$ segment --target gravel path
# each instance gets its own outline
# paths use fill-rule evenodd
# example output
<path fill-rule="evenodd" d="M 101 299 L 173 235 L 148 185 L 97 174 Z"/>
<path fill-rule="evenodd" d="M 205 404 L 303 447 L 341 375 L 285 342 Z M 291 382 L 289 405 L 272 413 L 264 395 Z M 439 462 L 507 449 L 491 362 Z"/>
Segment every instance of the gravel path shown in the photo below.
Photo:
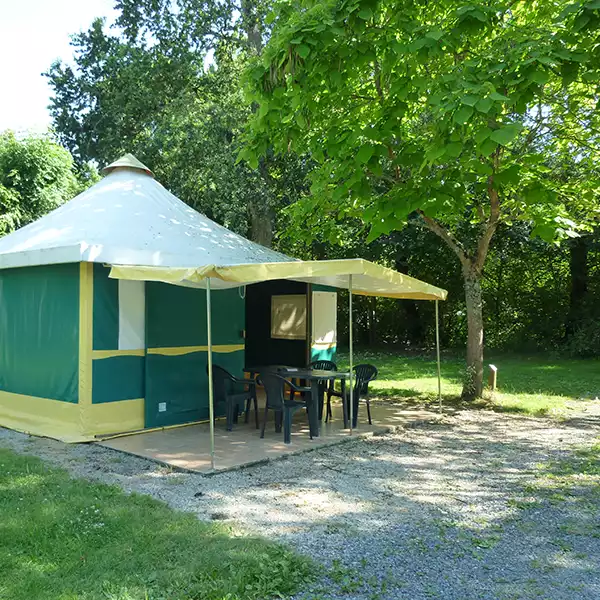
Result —
<path fill-rule="evenodd" d="M 393 434 L 336 446 L 249 469 L 207 477 L 172 472 L 151 462 L 93 445 L 65 445 L 51 440 L 34 438 L 0 428 L 0 446 L 39 456 L 78 475 L 120 485 L 126 490 L 149 494 L 178 509 L 194 512 L 203 520 L 229 519 L 233 525 L 289 543 L 327 566 L 324 577 L 299 599 L 393 600 L 443 598 L 453 600 L 498 599 L 597 600 L 600 596 L 600 479 L 585 479 L 567 491 L 556 489 L 547 474 L 549 462 L 569 460 L 574 447 L 592 445 L 600 432 L 600 404 L 587 404 L 587 411 L 565 422 L 480 411 L 466 411 Z"/>

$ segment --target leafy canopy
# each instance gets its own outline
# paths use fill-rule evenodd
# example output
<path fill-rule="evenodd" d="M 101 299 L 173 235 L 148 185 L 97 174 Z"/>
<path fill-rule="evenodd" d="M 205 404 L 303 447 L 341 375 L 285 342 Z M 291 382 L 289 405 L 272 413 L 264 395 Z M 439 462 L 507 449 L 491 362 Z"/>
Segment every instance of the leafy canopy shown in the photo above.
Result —
<path fill-rule="evenodd" d="M 74 196 L 88 186 L 87 182 L 76 177 L 73 166 L 73 161 L 69 152 L 53 141 L 45 137 L 29 137 L 19 140 L 10 132 L 0 133 L 0 236 L 8 233 L 35 220 Z M 93 174 L 89 172 L 84 176 L 93 178 Z"/>
<path fill-rule="evenodd" d="M 305 0 L 283 4 L 272 14 L 273 34 L 262 56 L 246 72 L 249 99 L 261 106 L 248 130 L 243 157 L 255 164 L 271 143 L 280 152 L 309 153 L 319 164 L 313 175 L 311 197 L 294 207 L 298 235 L 329 235 L 328 217 L 334 221 L 347 217 L 359 219 L 369 228 L 371 239 L 402 227 L 410 215 L 419 215 L 433 227 L 452 227 L 465 218 L 476 227 L 490 227 L 490 238 L 498 223 L 524 219 L 535 222 L 535 233 L 547 239 L 574 234 L 573 215 L 597 210 L 597 183 L 585 175 L 567 177 L 552 170 L 552 162 L 566 156 L 576 164 L 598 160 L 598 89 L 600 1 L 570 3 L 559 0 L 484 2 L 397 0 Z"/>
<path fill-rule="evenodd" d="M 132 152 L 152 168 L 158 179 L 188 204 L 236 231 L 256 237 L 261 224 L 268 226 L 259 241 L 269 244 L 271 214 L 274 207 L 287 203 L 304 181 L 303 166 L 290 158 L 263 161 L 264 168 L 257 171 L 236 160 L 240 147 L 240 133 L 252 111 L 243 98 L 239 76 L 250 53 L 247 29 L 258 28 L 258 45 L 261 41 L 262 15 L 265 9 L 259 1 L 180 0 L 176 3 L 147 0 L 119 0 L 119 17 L 111 29 L 99 18 L 87 31 L 74 36 L 75 66 L 57 62 L 46 73 L 54 93 L 51 109 L 53 123 L 61 141 L 72 153 L 78 163 L 92 160 L 105 165 L 126 152 Z"/>

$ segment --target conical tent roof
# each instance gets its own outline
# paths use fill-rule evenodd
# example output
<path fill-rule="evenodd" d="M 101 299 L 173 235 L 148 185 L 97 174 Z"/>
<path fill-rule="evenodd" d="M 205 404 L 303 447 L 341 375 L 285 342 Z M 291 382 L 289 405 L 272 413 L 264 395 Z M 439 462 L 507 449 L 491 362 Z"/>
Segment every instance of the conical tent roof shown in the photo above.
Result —
<path fill-rule="evenodd" d="M 172 194 L 153 178 L 149 169 L 131 155 L 126 155 L 105 169 L 109 172 L 100 182 L 39 220 L 0 239 L 0 269 L 5 268 L 74 262 L 95 262 L 108 264 L 174 267 L 198 267 L 202 265 L 230 265 L 294 260 L 282 254 L 252 242 L 228 230 L 191 208 Z"/>
<path fill-rule="evenodd" d="M 446 298 L 446 291 L 416 279 L 362 259 L 299 261 L 250 241 L 217 224 L 179 200 L 154 179 L 150 170 L 132 155 L 126 155 L 105 168 L 105 178 L 78 196 L 37 221 L 0 239 L 0 269 L 61 263 L 94 262 L 112 266 L 110 276 L 119 279 L 161 281 L 184 286 L 205 287 L 207 277 L 215 288 L 235 287 L 273 279 L 287 279 L 348 289 L 359 294 L 430 300 Z"/>

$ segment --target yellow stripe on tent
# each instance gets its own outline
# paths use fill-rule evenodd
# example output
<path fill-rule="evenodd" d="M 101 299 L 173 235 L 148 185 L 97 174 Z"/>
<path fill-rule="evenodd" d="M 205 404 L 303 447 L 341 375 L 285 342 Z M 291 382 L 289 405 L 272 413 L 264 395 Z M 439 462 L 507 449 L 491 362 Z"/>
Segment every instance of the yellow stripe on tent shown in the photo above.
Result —
<path fill-rule="evenodd" d="M 93 404 L 91 407 L 91 416 L 93 420 L 93 430 L 88 433 L 93 436 L 125 431 L 132 431 L 143 429 L 145 424 L 144 411 L 144 398 L 135 399 Z"/>
<path fill-rule="evenodd" d="M 96 439 L 95 435 L 108 434 L 120 431 L 137 430 L 144 428 L 144 399 L 137 399 L 90 405 L 86 407 L 91 424 L 87 432 L 81 432 L 81 405 L 67 402 L 0 391 L 0 418 L 4 426 L 29 434 L 49 437 L 69 443 L 92 441 Z"/>
<path fill-rule="evenodd" d="M 93 350 L 92 355 L 92 360 L 99 360 L 109 358 L 125 356 L 145 356 L 145 349 L 132 349 L 130 350 Z"/>
<path fill-rule="evenodd" d="M 80 406 L 74 403 L 30 396 L 2 391 L 0 391 L 0 419 L 3 426 L 32 435 L 46 436 L 68 442 L 86 441 L 81 434 L 80 411 Z"/>
<path fill-rule="evenodd" d="M 203 346 L 164 347 L 162 348 L 148 348 L 146 353 L 155 355 L 174 356 L 179 356 L 197 352 L 207 352 L 209 347 L 205 345 Z M 212 350 L 217 353 L 230 353 L 246 349 L 244 344 L 233 344 L 231 345 L 213 345 Z"/>
<path fill-rule="evenodd" d="M 93 337 L 93 264 L 82 262 L 80 266 L 80 296 L 79 319 L 79 392 L 78 396 L 80 423 L 80 432 L 84 436 L 93 429 L 94 422 L 89 410 L 92 405 L 92 359 Z"/>

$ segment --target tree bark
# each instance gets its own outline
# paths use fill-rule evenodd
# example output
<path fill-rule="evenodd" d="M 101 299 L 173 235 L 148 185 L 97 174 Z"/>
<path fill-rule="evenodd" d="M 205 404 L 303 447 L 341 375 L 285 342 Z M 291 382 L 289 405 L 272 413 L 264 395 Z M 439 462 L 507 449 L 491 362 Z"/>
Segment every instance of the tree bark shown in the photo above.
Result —
<path fill-rule="evenodd" d="M 242 18 L 243 28 L 246 34 L 248 46 L 257 54 L 260 55 L 262 48 L 262 37 L 261 24 L 258 13 L 257 2 L 254 0 L 241 0 L 240 10 Z"/>
<path fill-rule="evenodd" d="M 468 329 L 467 338 L 466 374 L 463 385 L 462 398 L 470 401 L 482 396 L 483 388 L 483 305 L 481 287 L 482 275 L 490 244 L 500 221 L 500 201 L 498 193 L 493 184 L 493 179 L 491 175 L 488 179 L 488 195 L 490 202 L 490 215 L 481 225 L 481 232 L 474 253 L 467 252 L 464 246 L 446 227 L 436 220 L 420 212 L 426 226 L 440 237 L 454 252 L 460 260 L 463 270 Z M 495 161 L 497 164 L 497 153 Z"/>
<path fill-rule="evenodd" d="M 273 239 L 273 217 L 266 196 L 261 199 L 256 199 L 248 203 L 248 209 L 250 224 L 250 236 L 251 240 L 264 246 L 271 247 Z M 246 40 L 248 48 L 257 55 L 261 54 L 263 45 L 262 28 L 262 23 L 260 18 L 257 0 L 241 0 L 240 9 L 243 29 L 246 35 Z M 270 182 L 271 178 L 265 161 L 261 160 L 259 170 L 264 179 Z"/>
<path fill-rule="evenodd" d="M 272 216 L 269 209 L 265 204 L 258 204 L 252 203 L 248 206 L 248 210 L 250 221 L 250 240 L 267 247 L 271 247 L 273 238 Z"/>
<path fill-rule="evenodd" d="M 484 332 L 483 319 L 483 306 L 481 286 L 481 275 L 478 270 L 472 267 L 464 266 L 464 282 L 467 316 L 467 367 L 462 394 L 463 400 L 473 400 L 481 396 L 483 391 L 483 337 Z"/>

